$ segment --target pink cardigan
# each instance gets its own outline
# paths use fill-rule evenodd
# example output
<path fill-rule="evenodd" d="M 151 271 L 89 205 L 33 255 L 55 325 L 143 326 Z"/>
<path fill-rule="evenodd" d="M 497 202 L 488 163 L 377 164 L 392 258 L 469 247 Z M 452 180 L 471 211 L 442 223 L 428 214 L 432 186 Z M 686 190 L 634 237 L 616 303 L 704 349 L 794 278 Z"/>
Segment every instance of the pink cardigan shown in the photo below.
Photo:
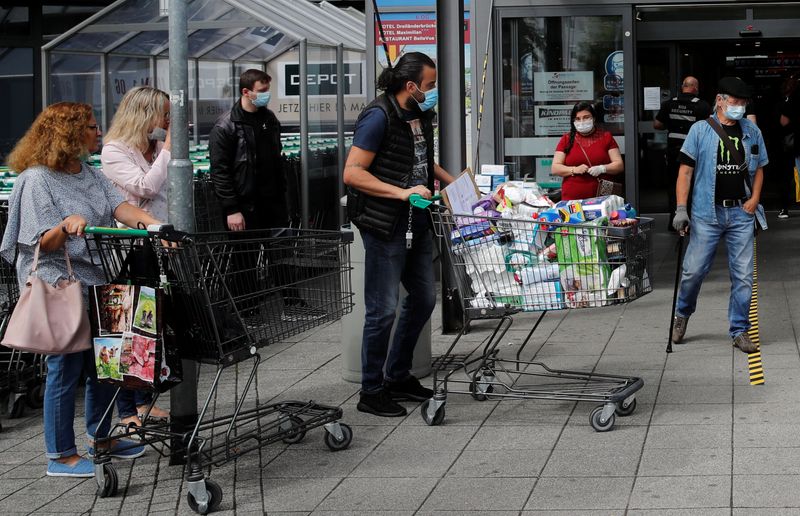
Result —
<path fill-rule="evenodd" d="M 156 151 L 158 154 L 151 166 L 141 152 L 119 141 L 111 141 L 104 143 L 101 155 L 102 172 L 115 186 L 123 195 L 128 202 L 143 209 L 162 222 L 167 222 L 168 214 L 167 191 L 167 166 L 171 158 L 170 152 L 160 149 L 164 144 L 158 143 Z"/>

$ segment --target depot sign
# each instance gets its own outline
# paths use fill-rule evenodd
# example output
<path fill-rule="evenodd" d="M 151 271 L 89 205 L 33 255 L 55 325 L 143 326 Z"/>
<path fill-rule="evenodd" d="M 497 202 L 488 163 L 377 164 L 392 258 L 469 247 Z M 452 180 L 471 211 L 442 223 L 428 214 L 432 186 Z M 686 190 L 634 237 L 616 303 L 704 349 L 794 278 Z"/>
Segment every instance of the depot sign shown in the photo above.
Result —
<path fill-rule="evenodd" d="M 337 92 L 338 78 L 335 61 L 325 63 L 308 63 L 307 68 L 308 97 L 321 96 L 336 96 Z M 363 62 L 346 62 L 344 66 L 344 95 L 364 96 Z M 298 97 L 300 93 L 300 85 L 301 81 L 299 63 L 284 63 L 283 66 L 282 97 Z"/>

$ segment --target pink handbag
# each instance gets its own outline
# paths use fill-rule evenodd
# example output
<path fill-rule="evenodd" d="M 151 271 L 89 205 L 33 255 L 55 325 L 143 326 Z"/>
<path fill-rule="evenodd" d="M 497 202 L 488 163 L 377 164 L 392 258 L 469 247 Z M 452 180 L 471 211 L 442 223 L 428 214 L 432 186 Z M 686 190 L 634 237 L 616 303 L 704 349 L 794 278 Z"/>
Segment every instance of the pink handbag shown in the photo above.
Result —
<path fill-rule="evenodd" d="M 35 275 L 38 265 L 40 245 L 36 245 L 32 268 L 24 288 L 9 320 L 2 344 L 10 348 L 41 354 L 52 355 L 66 354 L 84 351 L 91 348 L 91 335 L 88 315 L 84 306 L 81 283 L 75 279 L 68 253 L 64 250 L 68 274 L 68 281 L 60 281 L 58 286 L 52 286 Z"/>

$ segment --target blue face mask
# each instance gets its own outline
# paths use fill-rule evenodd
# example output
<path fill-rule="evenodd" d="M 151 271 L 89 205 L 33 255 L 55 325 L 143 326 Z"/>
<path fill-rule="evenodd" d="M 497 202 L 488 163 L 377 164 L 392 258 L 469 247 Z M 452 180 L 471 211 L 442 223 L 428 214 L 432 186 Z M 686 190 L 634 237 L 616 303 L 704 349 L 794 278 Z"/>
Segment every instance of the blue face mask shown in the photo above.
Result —
<path fill-rule="evenodd" d="M 266 107 L 269 103 L 271 99 L 271 92 L 267 91 L 268 92 L 252 92 L 257 94 L 255 99 L 251 99 L 253 105 L 259 108 Z"/>
<path fill-rule="evenodd" d="M 741 120 L 745 114 L 746 108 L 745 106 L 733 106 L 727 105 L 724 113 L 726 118 L 733 120 Z"/>
<path fill-rule="evenodd" d="M 422 102 L 416 101 L 419 106 L 420 110 L 427 111 L 433 108 L 437 105 L 438 101 L 438 88 L 434 88 L 426 92 L 419 91 L 424 94 L 425 98 Z"/>

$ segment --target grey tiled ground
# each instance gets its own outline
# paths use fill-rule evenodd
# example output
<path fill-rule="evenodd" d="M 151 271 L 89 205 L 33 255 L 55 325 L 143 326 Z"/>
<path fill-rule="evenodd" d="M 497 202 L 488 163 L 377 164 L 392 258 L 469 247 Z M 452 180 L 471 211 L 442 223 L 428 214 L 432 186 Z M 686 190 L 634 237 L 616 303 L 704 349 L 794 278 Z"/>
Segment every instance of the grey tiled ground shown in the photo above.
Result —
<path fill-rule="evenodd" d="M 628 305 L 593 310 L 549 313 L 523 354 L 553 366 L 641 376 L 645 381 L 635 415 L 619 420 L 611 433 L 595 433 L 587 422 L 591 404 L 515 400 L 479 402 L 455 393 L 448 398 L 445 423 L 437 428 L 424 425 L 416 404 L 410 404 L 407 418 L 381 419 L 355 411 L 358 387 L 340 379 L 340 324 L 324 327 L 262 350 L 265 357 L 253 389 L 259 400 L 313 399 L 342 407 L 355 435 L 351 448 L 332 454 L 323 443 L 323 430 L 311 430 L 302 444 L 274 444 L 209 472 L 224 488 L 221 514 L 318 515 L 453 515 L 732 516 L 756 514 L 800 515 L 800 355 L 795 326 L 800 324 L 799 217 L 778 222 L 772 213 L 773 228 L 759 237 L 760 320 L 767 385 L 748 386 L 746 357 L 729 346 L 726 318 L 728 279 L 721 253 L 700 297 L 700 310 L 689 324 L 688 341 L 669 356 L 664 353 L 675 265 L 674 237 L 663 232 L 664 220 L 657 221 L 654 263 L 656 291 Z M 117 462 L 121 491 L 115 498 L 97 499 L 94 481 L 46 478 L 40 411 L 30 409 L 22 419 L 3 419 L 4 432 L 0 434 L 0 514 L 189 514 L 182 469 L 151 453 L 131 463 Z M 247 369 L 239 365 L 239 378 L 230 370 L 216 399 L 217 413 L 229 412 Z M 521 314 L 500 347 L 502 356 L 511 356 L 535 320 L 531 314 Z M 434 317 L 433 350 L 438 355 L 450 344 L 452 336 L 442 336 L 439 310 Z M 474 345 L 487 334 L 489 325 L 478 323 L 464 340 Z M 202 368 L 199 392 L 207 392 L 213 370 Z M 81 435 L 81 420 L 76 420 L 76 434 Z"/>

